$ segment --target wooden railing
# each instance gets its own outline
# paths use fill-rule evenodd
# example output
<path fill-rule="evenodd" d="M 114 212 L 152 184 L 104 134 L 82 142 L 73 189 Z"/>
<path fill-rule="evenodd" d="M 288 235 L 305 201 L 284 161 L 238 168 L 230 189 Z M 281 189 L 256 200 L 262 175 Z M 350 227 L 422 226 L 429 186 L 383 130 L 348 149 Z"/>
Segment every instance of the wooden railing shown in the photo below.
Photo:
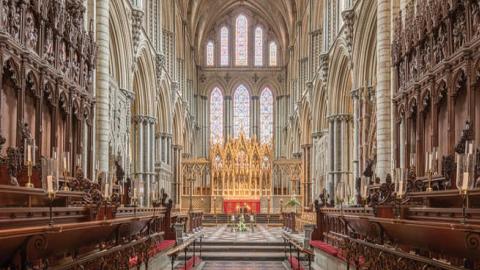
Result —
<path fill-rule="evenodd" d="M 301 269 L 300 265 L 301 263 L 301 254 L 305 255 L 308 262 L 308 270 L 312 270 L 311 261 L 314 256 L 313 251 L 307 248 L 302 246 L 298 241 L 293 238 L 287 233 L 283 232 L 282 237 L 285 243 L 284 251 L 286 259 L 289 262 L 292 269 Z M 296 252 L 296 258 L 294 257 Z M 287 244 L 288 246 L 288 252 L 287 249 Z"/>
<path fill-rule="evenodd" d="M 175 261 L 179 254 L 184 253 L 184 269 L 187 270 L 190 261 L 192 267 L 200 263 L 197 258 L 196 254 L 198 251 L 200 260 L 202 256 L 202 247 L 203 233 L 197 233 L 191 237 L 175 247 L 171 250 L 167 252 L 167 256 L 169 256 L 171 260 L 171 269 L 173 270 Z M 187 253 L 190 247 L 194 248 L 192 250 L 193 254 L 191 258 L 187 260 Z M 199 243 L 199 247 L 197 252 L 197 241 Z"/>

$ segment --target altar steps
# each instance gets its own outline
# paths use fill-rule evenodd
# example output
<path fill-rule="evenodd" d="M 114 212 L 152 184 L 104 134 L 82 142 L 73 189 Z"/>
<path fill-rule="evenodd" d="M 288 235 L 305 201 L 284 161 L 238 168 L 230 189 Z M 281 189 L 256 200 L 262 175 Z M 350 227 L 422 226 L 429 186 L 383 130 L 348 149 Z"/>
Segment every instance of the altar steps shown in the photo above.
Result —
<path fill-rule="evenodd" d="M 227 224 L 230 222 L 231 216 L 226 214 L 204 214 L 202 224 L 205 226 L 214 226 L 218 224 Z M 257 214 L 256 216 L 255 214 L 256 223 L 259 224 L 268 224 L 271 226 L 281 226 L 282 222 L 279 214 L 269 214 L 271 215 L 263 214 Z M 248 223 L 248 217 L 246 217 L 247 225 Z"/>

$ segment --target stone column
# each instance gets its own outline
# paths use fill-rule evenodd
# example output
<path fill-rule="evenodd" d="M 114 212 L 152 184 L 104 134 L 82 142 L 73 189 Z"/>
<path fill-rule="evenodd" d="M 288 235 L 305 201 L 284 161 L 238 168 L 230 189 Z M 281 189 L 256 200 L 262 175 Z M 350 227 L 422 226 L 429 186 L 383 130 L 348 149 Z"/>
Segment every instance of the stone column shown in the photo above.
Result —
<path fill-rule="evenodd" d="M 335 138 L 335 128 L 334 119 L 333 117 L 329 117 L 329 142 L 330 140 L 328 151 L 328 167 L 329 174 L 328 172 L 327 189 L 328 199 L 330 204 L 333 204 L 335 199 L 334 186 L 334 178 L 335 164 L 334 160 L 335 156 L 335 144 L 334 146 Z"/>
<path fill-rule="evenodd" d="M 173 163 L 174 183 L 173 188 L 174 192 L 172 191 L 174 195 L 174 201 L 177 209 L 180 209 L 181 205 L 182 184 L 181 167 L 181 154 L 182 146 L 180 145 L 173 145 Z"/>
<path fill-rule="evenodd" d="M 386 176 L 391 170 L 391 101 L 391 40 L 391 0 L 377 0 L 377 42 L 376 46 L 377 54 L 377 69 L 376 109 L 377 127 L 376 137 L 377 141 L 377 150 L 376 175 L 380 177 L 381 181 L 385 181 Z"/>
<path fill-rule="evenodd" d="M 144 164 L 143 162 L 144 158 L 143 149 L 144 129 L 143 131 L 144 123 L 144 116 L 135 116 L 136 132 L 136 151 L 135 170 L 135 174 L 137 178 L 138 182 L 138 188 L 143 187 L 144 183 L 144 179 L 143 175 L 144 171 Z M 139 195 L 139 201 L 140 205 L 143 205 L 144 200 L 144 189 L 140 190 L 138 191 Z"/>
<path fill-rule="evenodd" d="M 336 192 L 338 184 L 341 182 L 341 178 L 342 176 L 341 172 L 342 168 L 341 169 L 342 164 L 341 159 L 342 161 L 342 145 L 343 143 L 341 137 L 341 120 L 340 116 L 336 115 L 334 118 L 334 171 L 334 200 L 336 200 Z"/>
<path fill-rule="evenodd" d="M 110 62 L 109 49 L 109 1 L 97 1 L 96 6 L 96 42 L 98 51 L 97 55 L 96 72 L 96 145 L 96 157 L 99 164 L 99 169 L 102 171 L 108 172 L 109 168 L 109 140 L 110 130 L 109 107 L 110 102 L 109 91 L 109 82 L 110 78 L 109 67 Z"/>
<path fill-rule="evenodd" d="M 143 122 L 144 128 L 143 141 L 143 145 L 144 149 L 143 153 L 144 160 L 143 158 L 143 163 L 144 195 L 144 206 L 149 206 L 150 204 L 151 181 L 150 176 L 150 154 L 151 150 L 150 139 L 150 117 L 145 117 L 145 120 Z"/>
<path fill-rule="evenodd" d="M 360 158 L 360 134 L 359 130 L 360 126 L 360 111 L 359 100 L 361 88 L 352 91 L 353 107 L 353 177 L 355 185 L 354 188 L 354 195 L 356 200 L 356 204 L 360 203 L 359 198 L 360 200 L 361 191 L 360 168 L 359 164 Z"/>
<path fill-rule="evenodd" d="M 150 128 L 150 147 L 151 151 L 150 156 L 150 178 L 151 184 L 158 181 L 157 176 L 156 170 L 155 169 L 156 153 L 155 148 L 156 150 L 155 135 L 155 127 L 156 119 L 152 117 L 149 122 Z M 157 183 L 157 191 L 159 185 Z M 156 192 L 156 189 L 151 191 Z"/>

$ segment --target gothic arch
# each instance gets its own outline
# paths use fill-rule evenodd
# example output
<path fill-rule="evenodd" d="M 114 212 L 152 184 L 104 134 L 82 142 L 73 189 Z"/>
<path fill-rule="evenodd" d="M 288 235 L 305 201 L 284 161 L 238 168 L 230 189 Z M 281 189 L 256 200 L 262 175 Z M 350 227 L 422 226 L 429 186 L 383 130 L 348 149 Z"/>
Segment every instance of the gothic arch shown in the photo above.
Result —
<path fill-rule="evenodd" d="M 120 1 L 110 0 L 110 9 L 109 24 L 110 34 L 109 32 L 110 40 L 109 50 L 110 56 L 110 73 L 120 88 L 126 89 L 130 89 L 131 82 L 132 78 L 130 70 L 132 66 L 133 52 L 131 40 L 132 40 L 129 22 L 128 13 L 124 5 L 124 1 Z"/>
<path fill-rule="evenodd" d="M 352 114 L 351 98 L 352 82 L 352 76 L 345 41 L 339 37 L 334 44 L 331 56 L 331 65 L 329 68 L 329 76 L 327 81 L 327 85 L 329 100 L 329 104 L 331 107 L 329 111 L 330 115 L 339 114 Z"/>
<path fill-rule="evenodd" d="M 134 108 L 135 115 L 155 116 L 155 105 L 154 107 L 155 99 L 155 70 L 154 65 L 152 61 L 153 57 L 149 49 L 145 48 L 140 52 L 140 56 L 138 60 L 137 69 L 135 70 L 134 77 L 133 87 L 135 95 Z"/>

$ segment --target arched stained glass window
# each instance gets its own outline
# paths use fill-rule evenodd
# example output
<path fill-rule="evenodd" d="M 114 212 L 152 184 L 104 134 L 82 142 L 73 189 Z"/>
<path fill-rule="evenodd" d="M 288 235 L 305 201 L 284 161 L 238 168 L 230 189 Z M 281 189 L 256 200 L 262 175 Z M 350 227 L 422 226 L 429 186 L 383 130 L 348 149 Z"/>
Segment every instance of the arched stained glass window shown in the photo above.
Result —
<path fill-rule="evenodd" d="M 249 137 L 250 127 L 249 123 L 250 119 L 250 97 L 249 93 L 247 89 L 244 85 L 239 85 L 234 93 L 233 102 L 233 134 L 236 139 L 242 131 L 247 137 Z"/>
<path fill-rule="evenodd" d="M 259 25 L 255 30 L 255 66 L 262 66 L 263 64 L 263 31 L 261 27 Z"/>
<path fill-rule="evenodd" d="M 272 143 L 273 135 L 273 95 L 271 90 L 267 87 L 261 92 L 260 99 L 260 142 L 263 144 Z"/>
<path fill-rule="evenodd" d="M 235 61 L 236 59 L 236 65 L 241 66 L 246 66 L 248 63 L 248 25 L 247 18 L 243 15 L 239 15 L 236 20 L 236 56 Z"/>
<path fill-rule="evenodd" d="M 223 96 L 221 90 L 216 86 L 211 93 L 210 102 L 210 136 L 211 144 L 219 144 L 223 143 Z"/>
<path fill-rule="evenodd" d="M 277 45 L 276 43 L 272 41 L 270 44 L 269 49 L 269 65 L 272 66 L 276 66 L 277 64 Z"/>
<path fill-rule="evenodd" d="M 210 41 L 207 43 L 206 52 L 206 62 L 207 66 L 213 66 L 214 64 L 214 45 L 212 41 Z"/>
<path fill-rule="evenodd" d="M 220 48 L 221 46 L 220 52 L 221 56 L 220 57 L 221 62 L 221 66 L 228 66 L 229 62 L 229 31 L 227 27 L 225 26 L 221 28 L 220 33 Z"/>

